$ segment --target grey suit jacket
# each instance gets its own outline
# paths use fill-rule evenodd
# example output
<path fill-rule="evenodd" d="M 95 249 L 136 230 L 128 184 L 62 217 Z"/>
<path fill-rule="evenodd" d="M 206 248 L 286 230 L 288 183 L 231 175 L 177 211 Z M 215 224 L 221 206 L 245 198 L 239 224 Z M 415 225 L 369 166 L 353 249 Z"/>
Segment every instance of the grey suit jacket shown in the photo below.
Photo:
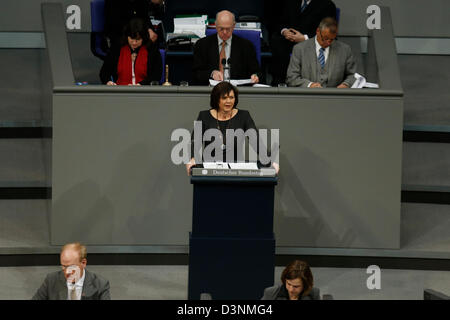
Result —
<path fill-rule="evenodd" d="M 271 287 L 269 287 L 264 290 L 264 294 L 261 300 L 286 300 L 286 298 L 278 296 L 283 285 L 281 283 L 280 285 L 276 285 Z M 304 296 L 302 296 L 300 300 L 320 300 L 320 290 L 319 288 L 315 288 L 313 287 L 311 291 L 308 295 Z"/>
<path fill-rule="evenodd" d="M 68 300 L 68 291 L 66 281 L 63 271 L 58 271 L 48 274 L 40 288 L 36 292 L 32 298 L 34 300 Z M 102 278 L 93 273 L 91 273 L 84 269 L 85 274 L 86 273 L 83 285 L 81 300 L 111 300 L 109 290 L 110 288 L 109 281 Z"/>
<path fill-rule="evenodd" d="M 337 40 L 333 41 L 330 47 L 328 58 L 322 72 L 326 73 L 326 82 L 320 79 L 320 67 L 316 53 L 315 46 L 315 37 L 294 45 L 287 73 L 286 83 L 290 86 L 294 86 L 307 87 L 310 82 L 319 82 L 324 87 L 336 87 L 344 81 L 350 88 L 355 81 L 354 73 L 356 72 L 356 62 L 351 51 L 350 46 Z"/>

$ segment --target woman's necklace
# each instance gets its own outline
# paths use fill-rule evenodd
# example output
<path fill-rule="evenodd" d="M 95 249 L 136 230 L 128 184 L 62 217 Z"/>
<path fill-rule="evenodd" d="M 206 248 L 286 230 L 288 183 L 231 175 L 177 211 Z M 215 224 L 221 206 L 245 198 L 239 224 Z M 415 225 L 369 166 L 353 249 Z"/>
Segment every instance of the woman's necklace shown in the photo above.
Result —
<path fill-rule="evenodd" d="M 222 140 L 221 149 L 224 150 L 226 149 L 226 141 L 223 136 L 222 133 L 219 123 L 219 114 L 217 110 L 216 111 L 216 115 L 217 129 L 219 130 L 221 139 Z M 231 110 L 230 117 L 228 121 L 227 126 L 225 130 L 225 134 L 226 136 L 226 132 L 230 125 L 233 113 L 233 110 Z"/>

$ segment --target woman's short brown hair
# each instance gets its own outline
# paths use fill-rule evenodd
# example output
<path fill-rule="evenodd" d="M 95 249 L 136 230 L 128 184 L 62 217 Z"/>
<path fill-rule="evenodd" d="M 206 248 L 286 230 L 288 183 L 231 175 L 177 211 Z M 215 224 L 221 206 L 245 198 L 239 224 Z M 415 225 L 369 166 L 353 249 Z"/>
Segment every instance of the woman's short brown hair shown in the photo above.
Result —
<path fill-rule="evenodd" d="M 233 108 L 235 108 L 238 104 L 238 89 L 230 83 L 225 81 L 218 83 L 212 90 L 210 97 L 210 104 L 211 108 L 218 110 L 220 98 L 222 98 L 230 92 L 233 91 L 234 93 L 235 98 L 235 102 Z"/>
<path fill-rule="evenodd" d="M 308 263 L 304 261 L 298 260 L 294 260 L 286 266 L 282 273 L 281 278 L 283 285 L 286 285 L 286 280 L 293 280 L 299 278 L 301 279 L 303 286 L 303 291 L 302 295 L 305 296 L 309 294 L 313 287 L 313 276 Z"/>
<path fill-rule="evenodd" d="M 147 46 L 151 45 L 151 43 L 148 31 L 148 25 L 143 19 L 139 18 L 133 18 L 124 26 L 123 31 L 122 38 L 121 43 L 122 41 L 122 45 L 128 45 L 128 36 L 132 39 L 142 39 L 142 45 Z"/>

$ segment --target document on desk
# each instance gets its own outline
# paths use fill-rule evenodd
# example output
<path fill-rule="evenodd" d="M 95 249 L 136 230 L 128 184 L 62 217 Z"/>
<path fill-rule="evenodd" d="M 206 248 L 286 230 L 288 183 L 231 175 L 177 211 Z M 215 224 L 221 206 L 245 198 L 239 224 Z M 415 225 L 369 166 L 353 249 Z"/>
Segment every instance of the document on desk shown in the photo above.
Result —
<path fill-rule="evenodd" d="M 379 88 L 379 85 L 375 83 L 371 83 L 367 82 L 365 77 L 357 73 L 354 74 L 356 80 L 352 86 L 351 88 Z"/>
<path fill-rule="evenodd" d="M 229 169 L 229 167 L 228 163 L 224 162 L 203 162 L 203 167 L 206 169 Z"/>
<path fill-rule="evenodd" d="M 248 84 L 252 83 L 252 80 L 250 79 L 244 79 L 242 80 L 231 80 L 229 81 L 232 85 L 236 86 Z M 209 80 L 210 84 L 210 85 L 214 86 L 221 82 L 222 81 L 218 81 L 211 79 Z"/>
<path fill-rule="evenodd" d="M 351 88 L 363 88 L 364 84 L 365 86 L 366 81 L 365 77 L 357 73 L 355 73 L 354 76 L 356 79 L 356 80 L 353 84 Z"/>
<path fill-rule="evenodd" d="M 251 163 L 228 163 L 231 169 L 246 170 L 258 170 L 258 168 L 257 163 L 253 162 L 249 162 Z"/>
<path fill-rule="evenodd" d="M 379 85 L 375 83 L 366 82 L 364 86 L 366 88 L 374 88 L 378 89 L 379 87 Z"/>

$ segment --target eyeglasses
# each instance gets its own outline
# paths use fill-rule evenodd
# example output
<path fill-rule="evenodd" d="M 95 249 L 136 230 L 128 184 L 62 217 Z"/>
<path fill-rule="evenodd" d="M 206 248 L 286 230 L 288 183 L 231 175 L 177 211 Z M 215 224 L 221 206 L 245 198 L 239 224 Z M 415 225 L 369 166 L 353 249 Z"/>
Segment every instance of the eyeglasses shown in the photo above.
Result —
<path fill-rule="evenodd" d="M 233 28 L 234 27 L 223 28 L 225 27 L 216 27 L 217 31 L 220 32 L 231 32 Z"/>

